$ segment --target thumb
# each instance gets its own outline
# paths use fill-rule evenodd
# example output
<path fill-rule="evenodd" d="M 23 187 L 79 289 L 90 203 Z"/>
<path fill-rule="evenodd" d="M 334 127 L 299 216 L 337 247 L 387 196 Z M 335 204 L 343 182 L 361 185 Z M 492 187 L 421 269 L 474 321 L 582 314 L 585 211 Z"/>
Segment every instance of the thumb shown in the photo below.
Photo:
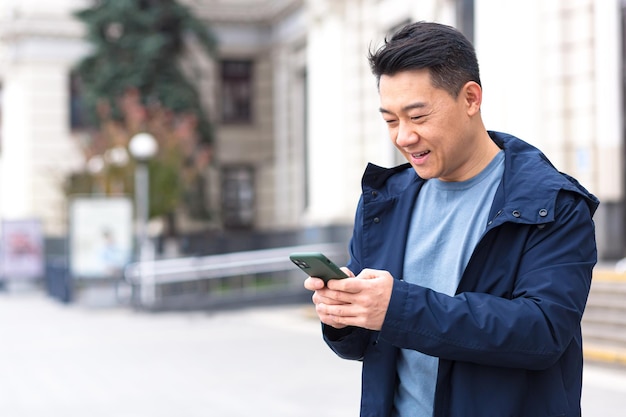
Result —
<path fill-rule="evenodd" d="M 341 267 L 340 269 L 349 277 L 355 277 L 354 273 L 349 269 L 346 267 Z"/>

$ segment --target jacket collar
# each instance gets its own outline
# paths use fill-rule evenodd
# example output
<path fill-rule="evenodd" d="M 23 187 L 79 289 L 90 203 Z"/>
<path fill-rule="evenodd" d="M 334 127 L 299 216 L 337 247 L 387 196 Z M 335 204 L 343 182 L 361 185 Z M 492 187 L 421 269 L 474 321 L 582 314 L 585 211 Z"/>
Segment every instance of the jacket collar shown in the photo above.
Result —
<path fill-rule="evenodd" d="M 593 215 L 599 203 L 597 198 L 589 192 L 573 178 L 556 170 L 544 154 L 533 146 L 511 135 L 499 132 L 489 131 L 490 138 L 505 152 L 505 166 L 503 179 L 496 193 L 489 217 L 495 225 L 507 221 L 535 224 L 542 224 L 554 221 L 555 207 L 558 193 L 563 190 L 578 194 L 584 198 Z M 370 163 L 367 167 L 362 180 L 362 189 L 364 193 L 378 192 L 384 197 L 392 199 L 416 185 L 416 191 L 425 180 L 421 179 L 408 163 L 391 168 L 383 168 Z"/>

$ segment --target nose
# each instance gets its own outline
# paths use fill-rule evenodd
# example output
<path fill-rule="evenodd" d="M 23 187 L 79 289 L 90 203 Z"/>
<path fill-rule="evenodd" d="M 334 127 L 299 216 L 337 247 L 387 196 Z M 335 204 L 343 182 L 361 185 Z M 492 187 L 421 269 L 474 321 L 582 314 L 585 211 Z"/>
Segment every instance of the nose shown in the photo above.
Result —
<path fill-rule="evenodd" d="M 398 147 L 407 147 L 415 143 L 419 140 L 419 136 L 417 132 L 412 128 L 414 127 L 407 123 L 399 123 L 399 124 L 395 141 Z"/>

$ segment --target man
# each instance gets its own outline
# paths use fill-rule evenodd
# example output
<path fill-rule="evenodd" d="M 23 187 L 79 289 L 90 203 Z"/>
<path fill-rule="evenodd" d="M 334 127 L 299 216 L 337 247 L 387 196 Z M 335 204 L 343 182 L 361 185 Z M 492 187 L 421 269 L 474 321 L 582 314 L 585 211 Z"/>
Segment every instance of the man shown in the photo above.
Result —
<path fill-rule="evenodd" d="M 582 344 L 580 323 L 590 287 L 592 271 L 597 257 L 592 217 L 599 201 L 569 176 L 558 172 L 540 151 L 512 135 L 486 131 L 480 115 L 482 92 L 474 46 L 460 33 L 451 27 L 422 21 L 404 27 L 368 58 L 379 85 L 380 113 L 387 124 L 391 140 L 409 163 L 389 170 L 369 164 L 365 172 L 350 247 L 350 262 L 344 270 L 351 278 L 329 281 L 326 287 L 319 278 L 309 277 L 304 286 L 312 292 L 326 342 L 340 357 L 363 361 L 361 416 L 423 417 L 504 417 L 579 416 L 582 378 Z"/>

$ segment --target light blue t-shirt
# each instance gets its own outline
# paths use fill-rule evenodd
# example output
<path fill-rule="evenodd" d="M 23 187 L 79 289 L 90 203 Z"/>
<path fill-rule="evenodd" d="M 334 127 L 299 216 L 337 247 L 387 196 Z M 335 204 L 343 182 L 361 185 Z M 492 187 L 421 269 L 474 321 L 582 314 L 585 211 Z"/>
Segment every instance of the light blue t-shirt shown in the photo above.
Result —
<path fill-rule="evenodd" d="M 463 272 L 475 247 L 485 230 L 491 205 L 504 171 L 504 152 L 500 151 L 485 169 L 476 176 L 466 181 L 458 182 L 446 182 L 435 179 L 428 180 L 422 187 L 414 207 L 405 252 L 403 279 L 407 282 L 430 288 L 438 292 L 454 296 Z M 397 362 L 398 383 L 394 401 L 394 417 L 432 417 L 434 397 L 438 368 L 438 358 L 426 355 L 414 350 L 401 349 Z"/>

